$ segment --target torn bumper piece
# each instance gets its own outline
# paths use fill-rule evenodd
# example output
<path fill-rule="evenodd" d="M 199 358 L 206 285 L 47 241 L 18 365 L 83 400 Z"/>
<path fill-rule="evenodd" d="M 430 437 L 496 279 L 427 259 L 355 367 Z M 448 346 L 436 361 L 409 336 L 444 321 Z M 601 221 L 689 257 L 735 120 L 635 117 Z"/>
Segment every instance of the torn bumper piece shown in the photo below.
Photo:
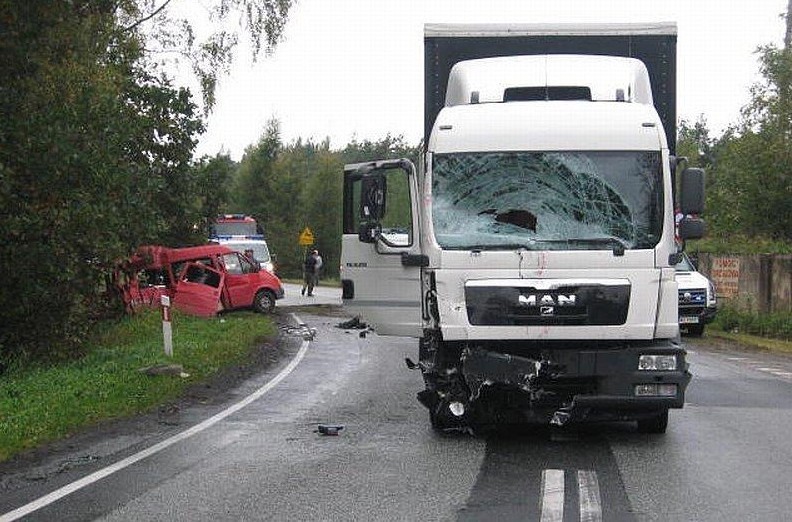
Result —
<path fill-rule="evenodd" d="M 463 375 L 471 391 L 470 402 L 479 398 L 483 387 L 497 384 L 515 388 L 530 394 L 533 399 L 540 390 L 537 386 L 537 380 L 540 375 L 547 375 L 551 373 L 550 363 L 545 361 L 538 361 L 524 357 L 485 350 L 480 348 L 465 350 L 462 358 L 463 364 Z"/>
<path fill-rule="evenodd" d="M 631 420 L 654 415 L 670 408 L 681 408 L 684 403 L 684 393 L 691 376 L 684 361 L 685 350 L 669 342 L 651 346 L 635 346 L 618 349 L 591 350 L 585 351 L 557 349 L 548 351 L 540 360 L 476 347 L 467 349 L 463 352 L 461 373 L 470 392 L 465 406 L 482 414 L 495 410 L 514 410 L 520 412 L 520 419 L 560 426 L 572 421 L 583 420 Z M 647 352 L 674 353 L 680 362 L 677 371 L 650 372 L 637 370 L 639 355 Z M 637 388 L 658 385 L 674 390 L 674 394 L 660 397 L 639 396 Z M 494 408 L 475 404 L 484 401 Z"/>

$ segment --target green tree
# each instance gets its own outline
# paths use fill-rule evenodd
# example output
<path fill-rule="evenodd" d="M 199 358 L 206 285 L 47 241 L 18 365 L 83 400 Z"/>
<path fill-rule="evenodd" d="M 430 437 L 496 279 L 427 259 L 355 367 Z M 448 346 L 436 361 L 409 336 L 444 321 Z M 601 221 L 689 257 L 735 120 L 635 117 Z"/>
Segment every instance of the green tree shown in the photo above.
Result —
<path fill-rule="evenodd" d="M 751 89 L 751 102 L 743 109 L 741 121 L 729 129 L 718 140 L 711 140 L 703 119 L 691 126 L 683 122 L 680 128 L 680 155 L 689 155 L 693 163 L 708 167 L 708 195 L 707 214 L 712 236 L 723 239 L 736 235 L 745 237 L 788 242 L 792 239 L 792 49 L 792 0 L 787 5 L 785 45 L 782 49 L 770 44 L 758 50 L 762 80 Z"/>
<path fill-rule="evenodd" d="M 341 219 L 343 180 L 343 163 L 337 154 L 329 150 L 329 142 L 324 141 L 312 156 L 310 175 L 307 181 L 303 196 L 304 220 L 304 225 L 310 227 L 316 240 L 315 247 L 318 248 L 323 258 L 324 266 L 323 270 L 324 276 L 333 277 L 338 277 L 339 273 L 341 245 Z"/>
<path fill-rule="evenodd" d="M 411 146 L 406 143 L 402 135 L 394 136 L 389 134 L 377 141 L 373 141 L 366 139 L 361 142 L 354 140 L 348 144 L 340 152 L 342 160 L 345 164 L 387 159 L 405 158 L 410 159 L 417 167 L 420 155 L 420 145 Z"/>
<path fill-rule="evenodd" d="M 343 164 L 387 158 L 407 157 L 417 159 L 419 148 L 406 145 L 402 137 L 387 136 L 379 141 L 353 141 L 339 151 L 331 150 L 327 139 L 319 143 L 297 140 L 285 146 L 281 142 L 278 121 L 271 120 L 257 145 L 247 148 L 235 177 L 231 196 L 232 210 L 253 215 L 264 227 L 270 249 L 277 257 L 278 274 L 287 277 L 300 277 L 306 249 L 298 244 L 299 233 L 307 226 L 313 231 L 316 246 L 324 257 L 324 276 L 337 277 L 340 263 Z"/>
<path fill-rule="evenodd" d="M 747 236 L 761 236 L 775 240 L 792 240 L 792 121 L 792 51 L 771 46 L 760 49 L 760 70 L 764 79 L 752 89 L 752 101 L 743 109 L 743 119 L 739 126 L 725 134 L 716 146 L 714 180 L 709 208 L 712 212 L 714 228 L 718 234 L 741 234 Z"/>
<path fill-rule="evenodd" d="M 140 35 L 146 43 L 149 56 L 163 64 L 178 65 L 182 60 L 186 61 L 200 84 L 205 113 L 210 112 L 215 103 L 215 92 L 221 76 L 228 72 L 241 36 L 247 35 L 252 56 L 255 61 L 262 52 L 270 53 L 281 39 L 293 0 L 211 0 L 201 3 L 199 9 L 191 8 L 189 18 L 173 8 L 173 0 L 120 0 L 116 3 L 103 0 L 109 7 L 117 4 L 116 13 L 119 23 L 119 30 L 125 32 L 133 31 Z M 201 34 L 196 25 L 213 28 L 208 34 Z"/>
<path fill-rule="evenodd" d="M 230 186 L 238 167 L 228 154 L 218 154 L 213 157 L 204 156 L 192 165 L 192 174 L 199 191 L 195 200 L 195 213 L 198 217 L 199 233 L 203 239 L 209 235 L 209 227 L 213 218 L 223 212 L 230 198 Z"/>
<path fill-rule="evenodd" d="M 154 32 L 168 25 L 166 11 L 169 0 L 157 5 L 152 0 L 79 0 L 47 2 L 0 0 L 0 181 L 0 211 L 4 225 L 0 230 L 0 268 L 5 289 L 0 294 L 0 369 L 15 357 L 75 353 L 91 321 L 110 310 L 103 299 L 106 281 L 116 262 L 144 242 L 185 243 L 200 241 L 206 236 L 195 225 L 220 202 L 207 197 L 207 178 L 190 165 L 192 153 L 203 124 L 188 90 L 174 87 L 151 54 Z M 290 1 L 217 0 L 213 3 L 226 15 L 244 8 L 245 28 L 257 42 L 266 41 L 268 49 L 279 37 Z"/>
<path fill-rule="evenodd" d="M 681 121 L 678 129 L 677 152 L 677 157 L 684 157 L 688 159 L 688 166 L 709 169 L 714 165 L 715 141 L 710 136 L 710 132 L 706 120 L 702 114 L 697 121 L 691 123 L 685 120 Z"/>

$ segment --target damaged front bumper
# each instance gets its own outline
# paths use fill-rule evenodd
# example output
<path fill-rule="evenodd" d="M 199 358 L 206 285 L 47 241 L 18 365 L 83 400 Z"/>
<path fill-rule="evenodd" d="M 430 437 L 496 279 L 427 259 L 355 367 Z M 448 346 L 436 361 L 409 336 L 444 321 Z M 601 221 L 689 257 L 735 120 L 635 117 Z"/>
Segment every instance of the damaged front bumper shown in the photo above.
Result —
<path fill-rule="evenodd" d="M 543 350 L 530 356 L 479 347 L 466 347 L 462 352 L 459 376 L 463 384 L 450 391 L 440 389 L 436 399 L 421 398 L 422 402 L 438 410 L 453 404 L 458 411 L 460 403 L 469 417 L 484 421 L 502 421 L 507 419 L 561 425 L 575 421 L 618 420 L 635 420 L 653 416 L 668 409 L 683 407 L 685 390 L 691 378 L 683 349 L 671 341 L 583 350 L 558 348 Z M 639 358 L 644 355 L 672 357 L 676 364 L 674 369 L 654 370 L 639 370 Z"/>

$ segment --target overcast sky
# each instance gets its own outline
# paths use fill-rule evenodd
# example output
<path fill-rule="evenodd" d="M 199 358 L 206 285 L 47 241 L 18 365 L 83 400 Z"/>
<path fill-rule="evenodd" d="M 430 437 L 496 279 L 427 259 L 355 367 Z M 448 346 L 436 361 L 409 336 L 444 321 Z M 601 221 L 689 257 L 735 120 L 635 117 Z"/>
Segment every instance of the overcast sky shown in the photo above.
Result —
<path fill-rule="evenodd" d="M 299 137 L 319 141 L 329 136 L 333 148 L 342 147 L 353 138 L 377 140 L 388 134 L 404 136 L 408 143 L 417 144 L 423 133 L 423 23 L 614 23 L 674 21 L 678 24 L 678 118 L 694 120 L 702 113 L 716 134 L 739 119 L 739 109 L 748 102 L 750 85 L 759 79 L 756 47 L 769 43 L 781 44 L 785 26 L 780 15 L 786 11 L 786 0 L 307 0 L 298 0 L 291 11 L 284 38 L 272 55 L 252 64 L 247 55 L 239 55 L 230 75 L 222 78 L 217 95 L 218 102 L 196 152 L 200 155 L 227 152 L 237 161 L 246 147 L 257 142 L 268 120 L 274 117 L 281 121 L 282 139 L 287 143 Z"/>

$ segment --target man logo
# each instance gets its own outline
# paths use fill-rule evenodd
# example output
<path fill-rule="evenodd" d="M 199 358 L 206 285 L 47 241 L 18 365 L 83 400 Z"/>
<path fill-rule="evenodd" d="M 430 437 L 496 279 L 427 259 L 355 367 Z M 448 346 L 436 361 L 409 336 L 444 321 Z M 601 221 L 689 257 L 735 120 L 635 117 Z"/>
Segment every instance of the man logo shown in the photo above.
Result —
<path fill-rule="evenodd" d="M 575 306 L 576 302 L 576 297 L 574 294 L 564 295 L 560 294 L 556 296 L 548 294 L 541 295 L 533 294 L 525 295 L 521 294 L 518 299 L 519 305 L 527 307 L 547 306 L 551 308 L 551 314 L 552 312 L 552 307 L 557 306 L 561 307 L 566 306 Z"/>
<path fill-rule="evenodd" d="M 554 307 L 552 306 L 541 306 L 540 309 L 540 315 L 543 316 L 553 316 L 554 314 Z"/>

